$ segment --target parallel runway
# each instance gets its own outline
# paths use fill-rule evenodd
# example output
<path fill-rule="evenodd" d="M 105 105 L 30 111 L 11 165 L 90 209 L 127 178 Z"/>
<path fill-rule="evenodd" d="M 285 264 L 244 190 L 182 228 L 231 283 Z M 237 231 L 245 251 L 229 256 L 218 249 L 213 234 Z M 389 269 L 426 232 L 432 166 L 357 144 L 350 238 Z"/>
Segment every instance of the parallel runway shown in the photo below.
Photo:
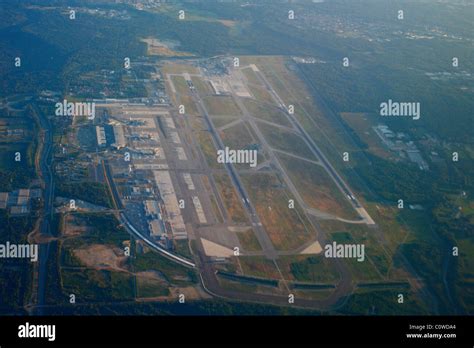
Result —
<path fill-rule="evenodd" d="M 273 260 L 277 258 L 277 253 L 260 220 L 253 206 L 245 189 L 242 184 L 233 164 L 229 163 L 225 163 L 225 166 L 231 178 L 234 185 L 237 190 L 246 210 L 247 210 L 257 238 L 266 257 Z M 224 145 L 213 124 L 206 108 L 202 100 L 197 93 L 193 93 L 193 98 L 201 112 L 205 117 L 206 122 L 210 130 L 218 149 L 224 149 Z"/>

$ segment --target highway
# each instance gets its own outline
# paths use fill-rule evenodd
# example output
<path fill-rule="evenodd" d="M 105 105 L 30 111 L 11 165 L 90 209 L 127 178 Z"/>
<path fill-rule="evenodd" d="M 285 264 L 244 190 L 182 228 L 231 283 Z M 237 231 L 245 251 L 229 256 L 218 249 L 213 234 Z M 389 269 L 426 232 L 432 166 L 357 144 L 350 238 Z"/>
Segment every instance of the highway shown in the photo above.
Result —
<path fill-rule="evenodd" d="M 50 228 L 53 212 L 53 177 L 51 168 L 52 162 L 51 154 L 52 146 L 52 126 L 46 116 L 40 111 L 35 103 L 31 104 L 37 116 L 43 133 L 43 146 L 39 161 L 40 167 L 40 173 L 38 173 L 41 178 L 43 183 L 44 197 L 43 217 L 41 221 L 40 230 L 41 236 L 47 237 L 51 237 Z M 35 314 L 42 315 L 42 307 L 45 303 L 46 284 L 47 276 L 47 264 L 50 248 L 50 242 L 39 244 L 39 260 L 37 294 L 37 302 L 33 309 Z"/>
<path fill-rule="evenodd" d="M 103 161 L 102 159 L 102 164 L 104 172 L 104 176 L 106 180 L 112 195 L 112 199 L 115 207 L 115 209 L 119 210 L 123 209 L 123 205 L 121 201 L 120 196 L 116 187 L 113 181 L 113 177 L 111 173 L 110 167 L 107 160 L 105 158 Z"/>

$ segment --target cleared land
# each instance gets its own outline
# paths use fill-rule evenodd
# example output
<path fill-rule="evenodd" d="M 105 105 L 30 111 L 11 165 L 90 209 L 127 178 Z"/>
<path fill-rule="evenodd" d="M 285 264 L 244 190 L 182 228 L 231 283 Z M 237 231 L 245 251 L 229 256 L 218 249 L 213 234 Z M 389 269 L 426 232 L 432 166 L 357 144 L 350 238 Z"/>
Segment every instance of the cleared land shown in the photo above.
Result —
<path fill-rule="evenodd" d="M 185 267 L 175 263 L 157 253 L 145 248 L 145 252 L 137 254 L 137 255 L 133 262 L 135 272 L 155 271 L 162 275 L 165 280 L 176 286 L 189 286 L 197 280 L 194 270 Z"/>
<path fill-rule="evenodd" d="M 137 275 L 137 297 L 140 298 L 158 297 L 167 296 L 170 294 L 169 287 L 168 283 L 161 279 L 160 275 L 153 272 L 141 272 L 139 277 Z"/>
<path fill-rule="evenodd" d="M 193 55 L 186 52 L 180 52 L 173 49 L 170 44 L 166 43 L 154 38 L 145 38 L 140 41 L 147 43 L 147 55 L 152 55 L 164 57 L 188 57 Z"/>

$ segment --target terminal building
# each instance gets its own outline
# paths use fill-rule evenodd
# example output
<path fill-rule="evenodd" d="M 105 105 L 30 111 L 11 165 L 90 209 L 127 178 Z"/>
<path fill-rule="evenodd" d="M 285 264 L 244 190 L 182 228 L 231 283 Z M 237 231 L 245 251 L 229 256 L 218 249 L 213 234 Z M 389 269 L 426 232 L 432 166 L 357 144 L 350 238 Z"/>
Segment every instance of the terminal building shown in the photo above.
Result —
<path fill-rule="evenodd" d="M 151 200 L 148 200 L 144 201 L 144 208 L 147 216 L 157 217 L 158 216 L 160 211 L 159 206 L 157 201 Z"/>
<path fill-rule="evenodd" d="M 96 126 L 96 132 L 97 144 L 100 146 L 105 146 L 106 144 L 106 140 L 105 131 L 104 127 L 98 126 Z"/>
<path fill-rule="evenodd" d="M 113 128 L 114 137 L 115 141 L 112 145 L 114 147 L 118 149 L 120 149 L 126 146 L 126 141 L 125 139 L 123 127 L 120 125 L 114 125 Z"/>
<path fill-rule="evenodd" d="M 167 236 L 166 231 L 164 225 L 162 221 L 158 219 L 154 219 L 149 222 L 149 226 L 150 234 L 153 237 L 162 238 L 166 238 Z"/>

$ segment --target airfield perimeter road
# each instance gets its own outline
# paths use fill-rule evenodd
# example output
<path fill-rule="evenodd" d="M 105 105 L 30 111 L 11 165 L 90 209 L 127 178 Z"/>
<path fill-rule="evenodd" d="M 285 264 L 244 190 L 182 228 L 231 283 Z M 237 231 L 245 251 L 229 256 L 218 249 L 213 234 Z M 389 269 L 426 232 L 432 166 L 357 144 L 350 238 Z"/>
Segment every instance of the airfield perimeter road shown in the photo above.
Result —
<path fill-rule="evenodd" d="M 294 305 L 300 307 L 318 309 L 335 309 L 343 304 L 353 290 L 352 278 L 347 266 L 340 262 L 336 262 L 336 266 L 341 276 L 341 281 L 337 284 L 336 289 L 329 297 L 323 300 L 309 300 L 299 299 Z M 199 254 L 203 267 L 203 273 L 206 277 L 206 283 L 202 283 L 210 293 L 219 296 L 253 302 L 262 302 L 282 305 L 287 304 L 287 299 L 281 296 L 275 295 L 266 295 L 242 293 L 236 291 L 224 290 L 219 287 L 217 276 L 210 277 L 208 276 L 212 271 L 212 266 L 202 260 L 203 256 Z M 311 144 L 310 148 L 316 156 L 323 164 L 327 165 L 326 169 L 342 192 L 354 197 L 352 192 L 336 172 L 322 153 L 296 119 L 292 119 L 291 115 L 286 114 L 292 123 L 301 133 L 306 141 Z M 372 225 L 377 229 L 377 227 L 364 208 L 363 209 L 355 198 L 350 202 L 359 211 L 367 224 Z M 284 107 L 284 104 L 263 75 L 260 73 L 257 75 L 261 77 L 274 99 Z M 420 278 L 409 262 L 403 258 L 404 263 L 416 280 L 420 281 Z M 437 311 L 438 304 L 433 295 L 425 289 L 421 289 L 425 296 L 430 299 Z M 320 234 L 320 242 L 325 243 L 323 231 L 316 225 L 317 229 Z M 247 114 L 247 118 L 252 126 L 255 126 L 252 117 Z M 245 107 L 234 97 L 241 109 L 245 111 Z M 282 170 L 283 175 L 287 174 Z"/>
<path fill-rule="evenodd" d="M 198 253 L 199 260 L 201 281 L 204 288 L 208 293 L 216 297 L 236 301 L 271 304 L 282 306 L 289 306 L 288 297 L 286 296 L 236 291 L 222 288 L 219 283 L 213 267 L 212 263 L 208 261 L 203 253 Z M 335 291 L 327 298 L 322 300 L 312 300 L 302 299 L 295 296 L 295 302 L 290 306 L 300 308 L 318 310 L 333 310 L 344 304 L 347 297 L 351 292 L 351 287 L 344 284 L 338 284 Z M 340 275 L 344 279 L 350 279 L 350 273 L 344 273 Z M 202 250 L 202 245 L 199 246 Z"/>
<path fill-rule="evenodd" d="M 198 238 L 197 243 L 200 250 L 198 254 L 199 259 L 198 262 L 202 284 L 205 290 L 213 296 L 239 301 L 274 304 L 275 305 L 289 305 L 287 296 L 241 292 L 222 288 L 219 284 L 215 270 L 211 261 L 205 256 L 200 238 Z M 340 261 L 336 259 L 336 267 L 341 277 L 340 282 L 336 285 L 336 289 L 328 298 L 321 300 L 311 300 L 295 298 L 295 303 L 290 306 L 319 310 L 326 309 L 334 309 L 336 305 L 341 305 L 346 297 L 353 291 L 351 275 L 347 267 Z M 256 232 L 256 236 L 260 243 L 266 257 L 272 259 L 277 267 L 275 259 L 279 256 L 261 223 L 255 209 L 250 201 L 237 173 L 232 164 L 226 164 L 226 168 L 238 193 L 241 197 L 245 207 L 250 216 Z M 218 149 L 223 149 L 224 145 L 212 122 L 204 103 L 196 90 L 191 95 L 199 110 L 203 114 Z M 242 108 L 239 101 L 235 100 L 249 119 L 250 118 L 246 108 Z"/>

